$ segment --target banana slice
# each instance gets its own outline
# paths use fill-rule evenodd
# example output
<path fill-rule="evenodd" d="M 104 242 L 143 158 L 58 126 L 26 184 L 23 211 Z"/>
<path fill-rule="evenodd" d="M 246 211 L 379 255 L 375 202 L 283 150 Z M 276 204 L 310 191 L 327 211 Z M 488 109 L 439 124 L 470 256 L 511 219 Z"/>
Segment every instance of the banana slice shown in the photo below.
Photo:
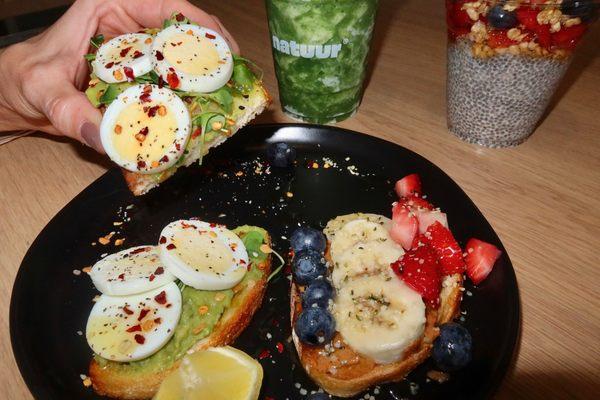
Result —
<path fill-rule="evenodd" d="M 245 246 L 239 237 L 223 226 L 195 220 L 179 220 L 171 223 L 164 228 L 159 241 L 160 245 L 160 258 L 170 272 L 187 285 L 200 290 L 221 290 L 230 288 L 238 284 L 243 278 L 247 270 L 249 259 Z"/>
<path fill-rule="evenodd" d="M 334 267 L 331 274 L 331 280 L 335 287 L 339 288 L 350 279 L 360 276 L 384 273 L 390 269 L 390 264 L 398 260 L 404 253 L 403 248 L 390 238 L 365 242 L 359 242 L 339 255 L 334 261 Z"/>
<path fill-rule="evenodd" d="M 351 347 L 359 353 L 371 358 L 380 364 L 386 364 L 394 362 L 401 358 L 405 349 L 409 346 L 423 334 L 426 319 L 425 314 L 425 306 L 420 295 L 411 289 L 391 272 L 376 275 L 356 278 L 347 282 L 338 292 L 333 305 L 333 312 L 336 322 L 336 328 Z"/>
<path fill-rule="evenodd" d="M 353 247 L 359 243 L 364 243 L 372 241 L 377 241 L 384 242 L 390 240 L 389 233 L 389 219 L 381 216 L 376 216 L 379 218 L 360 218 L 352 220 L 346 223 L 340 228 L 336 230 L 334 235 L 329 235 L 331 243 L 330 248 L 331 259 L 337 260 L 344 252 Z"/>

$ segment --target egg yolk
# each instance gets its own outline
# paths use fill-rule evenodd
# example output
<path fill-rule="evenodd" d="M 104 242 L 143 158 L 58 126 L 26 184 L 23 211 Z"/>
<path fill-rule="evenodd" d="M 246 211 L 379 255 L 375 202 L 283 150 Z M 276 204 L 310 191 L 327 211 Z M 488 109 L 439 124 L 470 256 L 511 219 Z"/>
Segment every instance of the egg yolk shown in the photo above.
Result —
<path fill-rule="evenodd" d="M 129 105 L 121 112 L 113 129 L 113 145 L 117 153 L 124 161 L 135 162 L 144 161 L 147 167 L 158 166 L 153 164 L 160 163 L 164 156 L 175 141 L 178 128 L 176 119 L 172 112 L 163 104 L 154 102 L 143 103 L 137 102 Z"/>
<path fill-rule="evenodd" d="M 215 273 L 223 273 L 230 269 L 234 261 L 233 253 L 229 247 L 223 243 L 220 239 L 210 232 L 199 232 L 193 228 L 179 232 L 172 242 L 176 247 L 175 251 L 182 261 L 197 271 L 203 271 Z"/>
<path fill-rule="evenodd" d="M 164 56 L 170 64 L 180 71 L 192 75 L 201 75 L 210 73 L 218 68 L 220 59 L 214 43 L 210 40 L 192 34 L 182 33 L 171 36 L 164 47 Z"/>

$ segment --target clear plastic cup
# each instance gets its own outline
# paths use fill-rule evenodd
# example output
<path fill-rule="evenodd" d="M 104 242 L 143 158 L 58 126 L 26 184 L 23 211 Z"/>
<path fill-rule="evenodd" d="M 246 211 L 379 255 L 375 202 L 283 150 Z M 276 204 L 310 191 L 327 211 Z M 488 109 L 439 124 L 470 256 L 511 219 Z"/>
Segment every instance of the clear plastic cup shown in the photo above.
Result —
<path fill-rule="evenodd" d="M 348 118 L 356 112 L 361 100 L 367 66 L 367 62 L 378 2 L 377 0 L 266 0 L 275 69 L 278 81 L 280 102 L 284 112 L 292 118 L 314 123 L 332 123 Z"/>
<path fill-rule="evenodd" d="M 570 63 L 574 50 L 590 26 L 598 18 L 598 1 L 542 1 L 538 0 L 522 1 L 480 1 L 446 0 L 448 30 L 447 73 L 447 120 L 449 130 L 458 137 L 468 142 L 490 147 L 510 147 L 523 143 L 534 131 Z"/>

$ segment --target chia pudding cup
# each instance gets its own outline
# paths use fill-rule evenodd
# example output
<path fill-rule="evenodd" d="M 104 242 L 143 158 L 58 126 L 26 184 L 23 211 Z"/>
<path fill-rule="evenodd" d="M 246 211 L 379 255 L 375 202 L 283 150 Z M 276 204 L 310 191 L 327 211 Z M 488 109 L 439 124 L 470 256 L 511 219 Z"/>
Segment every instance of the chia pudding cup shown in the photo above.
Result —
<path fill-rule="evenodd" d="M 378 0 L 266 0 L 274 63 L 279 89 L 279 97 L 283 111 L 291 118 L 303 121 L 325 124 L 337 122 L 348 118 L 355 114 L 362 98 L 368 57 L 378 4 Z"/>
<path fill-rule="evenodd" d="M 448 32 L 447 67 L 447 121 L 449 130 L 462 140 L 488 147 L 509 147 L 521 144 L 533 133 L 570 63 L 573 52 L 590 25 L 598 16 L 599 2 L 594 0 L 559 0 L 542 2 L 538 0 L 490 0 L 484 1 L 446 0 Z"/>

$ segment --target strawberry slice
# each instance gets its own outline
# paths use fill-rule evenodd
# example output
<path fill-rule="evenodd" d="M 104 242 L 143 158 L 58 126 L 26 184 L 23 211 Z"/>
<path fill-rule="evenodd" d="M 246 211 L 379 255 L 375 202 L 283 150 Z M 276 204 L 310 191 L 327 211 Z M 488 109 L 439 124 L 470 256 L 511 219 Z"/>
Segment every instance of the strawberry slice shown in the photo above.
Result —
<path fill-rule="evenodd" d="M 421 183 L 420 178 L 418 174 L 410 174 L 401 179 L 396 182 L 395 187 L 396 192 L 400 198 L 412 196 L 415 193 L 421 193 Z"/>
<path fill-rule="evenodd" d="M 586 25 L 575 25 L 570 27 L 564 27 L 559 31 L 552 35 L 552 44 L 557 47 L 570 50 L 574 49 L 580 41 L 583 35 L 586 31 Z"/>
<path fill-rule="evenodd" d="M 466 254 L 465 258 L 467 274 L 474 284 L 478 284 L 484 280 L 490 273 L 496 261 L 501 256 L 501 251 L 493 245 L 474 238 L 472 238 L 467 242 L 466 249 Z"/>
<path fill-rule="evenodd" d="M 537 42 L 541 46 L 545 48 L 549 48 L 552 43 L 552 39 L 550 29 L 550 25 L 547 24 L 541 25 L 537 22 L 537 16 L 540 10 L 535 10 L 531 8 L 527 7 L 521 7 L 516 10 L 517 16 L 518 21 L 528 30 L 536 35 Z"/>
<path fill-rule="evenodd" d="M 399 203 L 410 208 L 411 210 L 416 211 L 420 209 L 433 210 L 435 207 L 423 198 L 416 195 L 412 195 L 410 196 L 399 199 Z"/>
<path fill-rule="evenodd" d="M 417 219 L 413 212 L 407 207 L 399 203 L 395 203 L 392 212 L 392 226 L 390 230 L 390 235 L 393 240 L 401 245 L 405 249 L 407 250 L 411 248 L 414 240 L 417 233 L 419 224 Z"/>
<path fill-rule="evenodd" d="M 448 25 L 452 28 L 468 28 L 470 31 L 470 27 L 475 23 L 469 16 L 465 10 L 462 10 L 462 6 L 471 0 L 449 0 L 446 5 L 447 7 L 447 21 Z"/>
<path fill-rule="evenodd" d="M 463 273 L 465 270 L 465 263 L 462 255 L 462 251 L 452 234 L 450 230 L 439 222 L 436 222 L 428 227 L 426 235 L 424 235 L 429 245 L 437 255 L 441 270 L 444 275 L 451 275 L 457 273 Z"/>
<path fill-rule="evenodd" d="M 392 269 L 406 284 L 421 295 L 428 306 L 435 308 L 439 308 L 439 298 L 441 287 L 441 278 L 439 272 L 439 267 L 436 254 L 426 245 L 422 245 L 408 251 L 397 261 L 391 264 Z"/>
<path fill-rule="evenodd" d="M 419 222 L 419 233 L 424 234 L 430 226 L 437 222 L 438 222 L 444 227 L 448 228 L 447 215 L 439 210 L 429 210 L 421 209 L 416 212 L 417 218 Z"/>
<path fill-rule="evenodd" d="M 488 45 L 492 48 L 504 48 L 508 47 L 512 45 L 518 44 L 518 42 L 514 41 L 507 36 L 507 30 L 491 30 L 488 35 Z"/>

